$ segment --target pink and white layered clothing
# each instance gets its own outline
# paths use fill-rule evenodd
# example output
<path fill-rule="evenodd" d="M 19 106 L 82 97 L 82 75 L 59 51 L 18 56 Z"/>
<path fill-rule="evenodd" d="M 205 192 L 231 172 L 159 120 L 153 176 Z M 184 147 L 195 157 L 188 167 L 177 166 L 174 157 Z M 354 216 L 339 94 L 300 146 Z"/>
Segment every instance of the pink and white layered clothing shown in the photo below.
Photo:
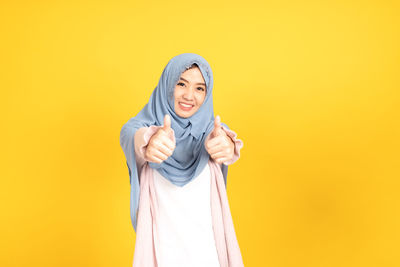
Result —
<path fill-rule="evenodd" d="M 139 173 L 140 193 L 135 249 L 133 263 L 133 267 L 198 267 L 202 266 L 213 267 L 237 267 L 244 266 L 231 215 L 221 166 L 211 159 L 199 175 L 187 184 L 182 187 L 174 185 L 157 171 L 149 167 L 145 158 L 145 149 L 150 139 L 161 126 L 151 126 L 138 129 L 135 135 L 135 155 Z M 237 134 L 233 131 L 221 126 L 234 143 L 235 148 L 234 157 L 224 164 L 229 165 L 238 160 L 243 143 L 240 139 L 236 139 Z M 173 132 L 169 137 L 174 140 Z M 210 136 L 205 139 L 206 143 Z"/>

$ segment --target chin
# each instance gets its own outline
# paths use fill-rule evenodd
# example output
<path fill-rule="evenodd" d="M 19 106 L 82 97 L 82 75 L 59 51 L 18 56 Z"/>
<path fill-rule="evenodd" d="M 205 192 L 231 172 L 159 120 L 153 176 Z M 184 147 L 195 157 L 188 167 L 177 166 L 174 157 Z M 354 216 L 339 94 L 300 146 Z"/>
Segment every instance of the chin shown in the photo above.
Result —
<path fill-rule="evenodd" d="M 191 113 L 188 113 L 180 112 L 178 113 L 177 114 L 177 115 L 184 118 L 188 118 L 195 114 L 195 112 Z"/>
<path fill-rule="evenodd" d="M 196 113 L 198 109 L 195 110 L 190 112 L 186 112 L 182 110 L 178 109 L 178 111 L 176 111 L 176 114 L 181 117 L 184 118 L 188 118 L 192 116 Z"/>

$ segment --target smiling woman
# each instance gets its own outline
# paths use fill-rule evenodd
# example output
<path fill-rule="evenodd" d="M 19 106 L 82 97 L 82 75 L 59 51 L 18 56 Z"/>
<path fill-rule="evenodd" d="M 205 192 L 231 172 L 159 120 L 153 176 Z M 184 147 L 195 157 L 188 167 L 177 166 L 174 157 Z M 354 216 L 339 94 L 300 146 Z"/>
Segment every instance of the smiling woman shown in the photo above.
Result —
<path fill-rule="evenodd" d="M 208 62 L 200 56 L 192 53 L 185 53 L 172 58 L 165 68 L 158 84 L 145 107 L 121 128 L 120 142 L 125 154 L 131 182 L 131 215 L 132 223 L 137 233 L 133 265 L 153 267 L 197 266 L 222 267 L 243 266 L 243 263 L 230 212 L 226 191 L 227 167 L 238 160 L 243 143 L 226 124 L 221 123 L 219 116 L 214 118 L 212 93 L 213 85 L 213 75 Z"/>
<path fill-rule="evenodd" d="M 200 107 L 204 101 L 206 94 L 206 85 L 199 68 L 198 68 L 197 64 L 193 64 L 189 69 L 183 72 L 174 90 L 175 104 L 175 111 L 177 115 L 183 118 L 187 118 L 193 115 Z"/>

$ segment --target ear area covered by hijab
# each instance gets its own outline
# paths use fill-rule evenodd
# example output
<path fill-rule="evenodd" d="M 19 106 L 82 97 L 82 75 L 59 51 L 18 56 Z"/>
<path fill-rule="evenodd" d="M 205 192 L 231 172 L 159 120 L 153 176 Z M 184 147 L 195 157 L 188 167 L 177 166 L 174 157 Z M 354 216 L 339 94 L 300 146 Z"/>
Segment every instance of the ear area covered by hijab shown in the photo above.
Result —
<path fill-rule="evenodd" d="M 136 132 L 139 128 L 146 127 L 153 125 L 159 126 L 163 125 L 164 115 L 169 114 L 171 119 L 171 127 L 175 135 L 176 145 L 174 152 L 169 158 L 161 163 L 148 162 L 149 166 L 157 171 L 172 183 L 178 186 L 183 186 L 191 181 L 199 175 L 208 162 L 209 155 L 204 146 L 204 140 L 213 129 L 214 120 L 213 99 L 212 95 L 213 83 L 213 74 L 210 66 L 206 60 L 199 55 L 192 53 L 183 53 L 172 58 L 167 64 L 163 71 L 156 87 L 153 91 L 148 102 L 138 114 L 130 119 L 123 126 L 120 133 L 120 144 L 125 155 L 130 177 L 131 191 L 130 199 L 131 213 L 131 218 L 133 226 L 136 232 L 137 212 L 140 192 L 138 167 L 136 163 L 134 147 L 134 137 Z M 180 77 L 180 75 L 194 63 L 197 64 L 206 83 L 206 96 L 204 102 L 194 115 L 187 118 L 182 118 L 175 113 L 174 106 L 174 88 Z M 226 185 L 227 169 L 228 166 L 222 164 L 221 168 Z M 227 125 L 220 123 L 228 129 Z"/>

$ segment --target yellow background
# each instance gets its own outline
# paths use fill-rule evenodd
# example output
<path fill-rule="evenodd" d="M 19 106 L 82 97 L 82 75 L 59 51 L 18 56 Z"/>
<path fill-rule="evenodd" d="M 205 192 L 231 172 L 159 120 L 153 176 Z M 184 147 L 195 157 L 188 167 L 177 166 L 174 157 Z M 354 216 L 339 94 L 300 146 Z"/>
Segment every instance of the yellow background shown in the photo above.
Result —
<path fill-rule="evenodd" d="M 0 266 L 132 266 L 135 234 L 131 225 L 129 209 L 129 175 L 119 140 L 120 128 L 146 104 L 166 64 L 173 56 L 185 52 L 199 53 L 210 63 L 214 73 L 214 111 L 244 142 L 240 160 L 229 168 L 228 195 L 245 266 L 400 266 L 400 155 L 400 92 L 400 30 L 399 5 L 397 1 L 111 1 L 1 1 L 0 8 L 1 166 L 1 209 Z"/>

